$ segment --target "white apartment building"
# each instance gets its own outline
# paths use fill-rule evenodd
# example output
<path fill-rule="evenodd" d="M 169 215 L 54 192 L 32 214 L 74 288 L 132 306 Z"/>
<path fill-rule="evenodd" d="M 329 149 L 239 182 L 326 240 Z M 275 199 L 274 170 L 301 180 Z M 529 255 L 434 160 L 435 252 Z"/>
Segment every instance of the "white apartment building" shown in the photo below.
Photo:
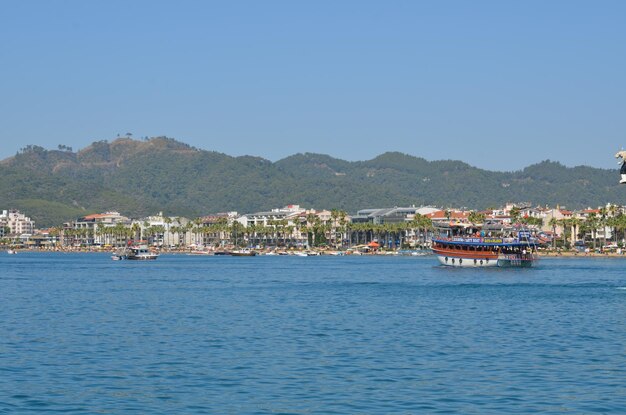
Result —
<path fill-rule="evenodd" d="M 190 228 L 193 224 L 190 219 L 182 217 L 172 217 L 164 216 L 162 212 L 157 213 L 159 214 L 133 221 L 133 224 L 137 224 L 141 231 L 141 235 L 150 242 L 153 246 L 170 247 L 180 246 L 181 245 L 186 246 L 194 243 L 195 239 L 194 235 Z"/>
<path fill-rule="evenodd" d="M 306 211 L 306 210 L 298 205 L 289 205 L 285 207 L 273 209 L 270 211 L 245 214 L 239 217 L 237 221 L 246 227 L 253 225 L 257 225 L 268 226 L 271 222 L 285 220 L 297 216 Z"/>
<path fill-rule="evenodd" d="M 105 212 L 106 213 L 92 214 L 88 215 L 70 222 L 64 223 L 63 228 L 63 243 L 66 245 L 91 245 L 96 244 L 100 245 L 109 244 L 119 244 L 117 235 L 113 234 L 112 229 L 118 224 L 127 225 L 130 223 L 130 219 L 115 211 Z"/>
<path fill-rule="evenodd" d="M 33 221 L 22 213 L 14 209 L 9 210 L 3 210 L 0 216 L 0 227 L 4 228 L 8 228 L 10 234 L 15 234 L 19 235 L 24 234 L 33 234 L 35 227 L 34 221 Z"/>

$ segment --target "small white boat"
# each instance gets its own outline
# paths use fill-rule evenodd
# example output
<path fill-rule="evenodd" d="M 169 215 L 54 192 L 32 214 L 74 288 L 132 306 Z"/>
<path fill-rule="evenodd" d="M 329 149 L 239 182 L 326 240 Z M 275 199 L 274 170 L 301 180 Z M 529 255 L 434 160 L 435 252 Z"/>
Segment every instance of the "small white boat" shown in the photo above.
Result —
<path fill-rule="evenodd" d="M 319 256 L 320 254 L 319 252 L 313 251 L 302 251 L 294 253 L 294 255 L 303 257 L 314 256 Z"/>
<path fill-rule="evenodd" d="M 116 261 L 118 260 L 122 260 L 127 259 L 128 253 L 129 252 L 125 249 L 118 249 L 111 255 L 111 259 Z"/>
<path fill-rule="evenodd" d="M 8 254 L 10 255 L 17 254 L 17 251 L 13 249 L 8 249 L 7 251 L 7 255 Z"/>
<path fill-rule="evenodd" d="M 211 251 L 201 250 L 193 250 L 195 251 L 188 252 L 187 255 L 194 256 L 213 256 L 215 252 Z"/>
<path fill-rule="evenodd" d="M 132 260 L 155 260 L 158 258 L 159 254 L 150 251 L 147 245 L 140 245 L 134 246 L 129 247 L 129 253 L 127 254 L 125 259 Z"/>

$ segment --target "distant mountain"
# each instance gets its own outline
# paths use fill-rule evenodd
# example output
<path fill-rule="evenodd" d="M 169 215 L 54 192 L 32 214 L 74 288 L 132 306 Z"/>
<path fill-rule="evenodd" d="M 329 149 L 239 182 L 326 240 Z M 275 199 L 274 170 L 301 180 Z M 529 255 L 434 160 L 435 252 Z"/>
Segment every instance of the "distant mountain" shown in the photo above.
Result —
<path fill-rule="evenodd" d="M 626 187 L 619 187 L 617 171 L 582 166 L 570 168 L 553 161 L 545 161 L 516 172 L 493 172 L 477 168 L 460 161 L 431 161 L 395 152 L 386 153 L 367 161 L 348 162 L 327 155 L 307 153 L 294 155 L 273 163 L 262 158 L 249 156 L 237 157 L 198 149 L 166 137 L 158 137 L 143 141 L 121 138 L 111 142 L 99 141 L 80 151 L 49 150 L 36 146 L 26 146 L 16 156 L 0 161 L 0 207 L 20 209 L 32 216 L 40 226 L 58 224 L 84 214 L 115 209 L 128 216 L 141 216 L 161 211 L 167 214 L 194 216 L 223 211 L 253 212 L 292 203 L 315 208 L 340 208 L 352 213 L 361 208 L 424 204 L 476 208 L 498 206 L 509 201 L 527 201 L 534 204 L 563 205 L 574 208 L 610 203 L 626 204 Z"/>

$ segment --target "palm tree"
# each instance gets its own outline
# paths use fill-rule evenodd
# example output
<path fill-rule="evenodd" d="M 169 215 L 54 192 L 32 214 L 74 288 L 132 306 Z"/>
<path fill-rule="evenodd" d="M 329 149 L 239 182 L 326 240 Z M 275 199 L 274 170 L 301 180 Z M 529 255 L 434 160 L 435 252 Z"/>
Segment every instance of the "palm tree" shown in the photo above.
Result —
<path fill-rule="evenodd" d="M 595 252 L 596 246 L 596 233 L 597 229 L 599 226 L 600 222 L 600 218 L 594 213 L 590 213 L 587 218 L 586 220 L 586 224 L 587 224 L 590 231 L 591 231 L 593 243 L 593 248 Z"/>
<path fill-rule="evenodd" d="M 201 234 L 202 219 L 200 218 L 196 218 L 193 222 L 195 226 L 195 231 L 191 231 L 194 233 L 195 237 L 194 243 L 198 244 L 198 235 Z"/>
<path fill-rule="evenodd" d="M 182 233 L 182 246 L 185 247 L 187 246 L 187 234 L 192 230 L 193 226 L 194 226 L 192 222 L 187 222 L 186 224 L 181 226 L 180 229 Z"/>
<path fill-rule="evenodd" d="M 483 223 L 485 219 L 485 215 L 477 212 L 471 211 L 468 217 L 468 220 L 474 225 Z"/>
<path fill-rule="evenodd" d="M 105 227 L 103 223 L 102 222 L 98 222 L 96 226 L 96 235 L 98 235 L 102 238 L 99 238 L 99 241 L 102 246 L 103 244 L 102 236 L 103 237 L 105 233 Z"/>
<path fill-rule="evenodd" d="M 580 234 L 580 229 L 579 229 L 583 222 L 580 218 L 575 217 L 571 219 L 569 223 L 572 228 L 572 234 L 571 232 L 572 242 L 572 247 L 574 247 L 579 234 Z"/>
<path fill-rule="evenodd" d="M 154 245 L 162 246 L 163 242 L 162 238 L 160 238 L 164 235 L 165 231 L 165 227 L 162 225 L 153 225 L 149 227 L 149 233 L 151 241 L 151 244 Z"/>
<path fill-rule="evenodd" d="M 511 220 L 513 224 L 518 223 L 520 216 L 521 211 L 519 207 L 515 206 L 511 208 L 510 213 Z"/>
<path fill-rule="evenodd" d="M 120 239 L 121 241 L 123 234 L 124 236 L 124 228 L 125 228 L 124 224 L 120 223 L 116 223 L 113 228 L 113 230 L 115 237 L 115 244 L 116 246 L 120 246 Z"/>
<path fill-rule="evenodd" d="M 330 230 L 331 234 L 330 241 L 336 247 L 343 245 L 344 233 L 346 229 L 346 224 L 347 212 L 337 209 L 332 209 L 331 212 Z M 339 237 L 339 243 L 336 242 Z"/>
<path fill-rule="evenodd" d="M 51 239 L 55 240 L 55 245 L 58 244 L 59 238 L 62 233 L 62 229 L 58 227 L 51 227 L 49 231 L 49 235 L 51 238 Z"/>
<path fill-rule="evenodd" d="M 136 222 L 132 224 L 131 229 L 132 235 L 132 239 L 138 240 L 141 239 L 141 226 Z"/>
<path fill-rule="evenodd" d="M 558 220 L 558 221 L 561 226 L 563 230 L 562 234 L 563 240 L 563 247 L 565 247 L 567 238 L 567 233 L 570 228 L 571 219 L 564 219 L 566 218 Z"/>
<path fill-rule="evenodd" d="M 432 229 L 432 220 L 428 217 L 420 214 L 416 214 L 413 219 L 410 223 L 410 228 L 417 230 L 420 235 L 421 233 L 422 239 L 422 246 L 426 245 L 427 235 L 428 231 Z M 474 219 L 479 219 L 475 217 Z"/>
<path fill-rule="evenodd" d="M 600 207 L 599 227 L 602 228 L 602 249 L 606 244 L 606 228 L 608 225 L 608 210 L 606 207 L 602 207 L 601 209 Z"/>
<path fill-rule="evenodd" d="M 626 215 L 625 215 L 621 213 L 617 216 L 617 221 L 616 225 L 618 230 L 622 231 L 622 242 L 623 244 L 626 239 Z"/>
<path fill-rule="evenodd" d="M 548 224 L 552 229 L 552 240 L 553 250 L 556 249 L 556 228 L 558 224 L 558 220 L 554 217 L 553 217 L 549 220 Z"/>
<path fill-rule="evenodd" d="M 610 228 L 613 241 L 615 244 L 617 243 L 616 234 L 617 217 L 613 216 L 611 216 L 606 218 L 606 224 L 605 222 L 606 227 Z"/>
<path fill-rule="evenodd" d="M 164 238 L 165 239 L 164 244 L 169 248 L 171 245 L 171 235 L 172 237 L 171 229 L 172 219 L 168 216 L 167 215 L 164 219 L 165 227 L 166 230 L 165 235 L 167 235 L 167 239 L 164 235 Z"/>
<path fill-rule="evenodd" d="M 348 229 L 349 223 L 347 219 L 348 215 L 346 211 L 340 209 L 339 214 L 339 227 L 341 234 L 341 247 L 343 247 L 344 240 Z"/>
<path fill-rule="evenodd" d="M 312 213 L 306 215 L 307 243 L 308 244 L 306 245 L 311 246 L 315 244 L 315 231 L 316 225 L 319 221 L 319 217 Z"/>

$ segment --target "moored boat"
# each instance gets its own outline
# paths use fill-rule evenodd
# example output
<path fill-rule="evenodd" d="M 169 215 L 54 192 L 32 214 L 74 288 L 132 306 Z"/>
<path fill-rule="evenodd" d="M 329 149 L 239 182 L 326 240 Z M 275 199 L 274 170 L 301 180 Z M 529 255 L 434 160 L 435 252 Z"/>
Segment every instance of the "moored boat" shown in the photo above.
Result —
<path fill-rule="evenodd" d="M 235 250 L 230 252 L 230 255 L 233 256 L 255 256 L 258 254 L 254 251 L 253 251 L 246 249 L 243 249 L 239 250 Z"/>
<path fill-rule="evenodd" d="M 491 234 L 496 232 L 489 231 L 485 237 L 485 230 L 481 228 L 457 225 L 444 228 L 441 236 L 434 238 L 432 242 L 432 250 L 442 265 L 457 267 L 531 267 L 538 261 L 536 241 L 527 230 L 517 230 L 513 228 L 504 231 L 501 224 L 495 236 Z"/>
<path fill-rule="evenodd" d="M 128 247 L 128 252 L 126 255 L 125 259 L 132 260 L 156 260 L 160 254 L 150 251 L 147 245 L 136 245 Z"/>
<path fill-rule="evenodd" d="M 111 259 L 116 261 L 121 260 L 127 259 L 128 254 L 128 250 L 124 249 L 118 249 L 111 255 Z"/>
<path fill-rule="evenodd" d="M 215 255 L 213 251 L 199 250 L 194 250 L 196 251 L 191 251 L 187 253 L 187 255 L 194 256 L 211 256 Z"/>

